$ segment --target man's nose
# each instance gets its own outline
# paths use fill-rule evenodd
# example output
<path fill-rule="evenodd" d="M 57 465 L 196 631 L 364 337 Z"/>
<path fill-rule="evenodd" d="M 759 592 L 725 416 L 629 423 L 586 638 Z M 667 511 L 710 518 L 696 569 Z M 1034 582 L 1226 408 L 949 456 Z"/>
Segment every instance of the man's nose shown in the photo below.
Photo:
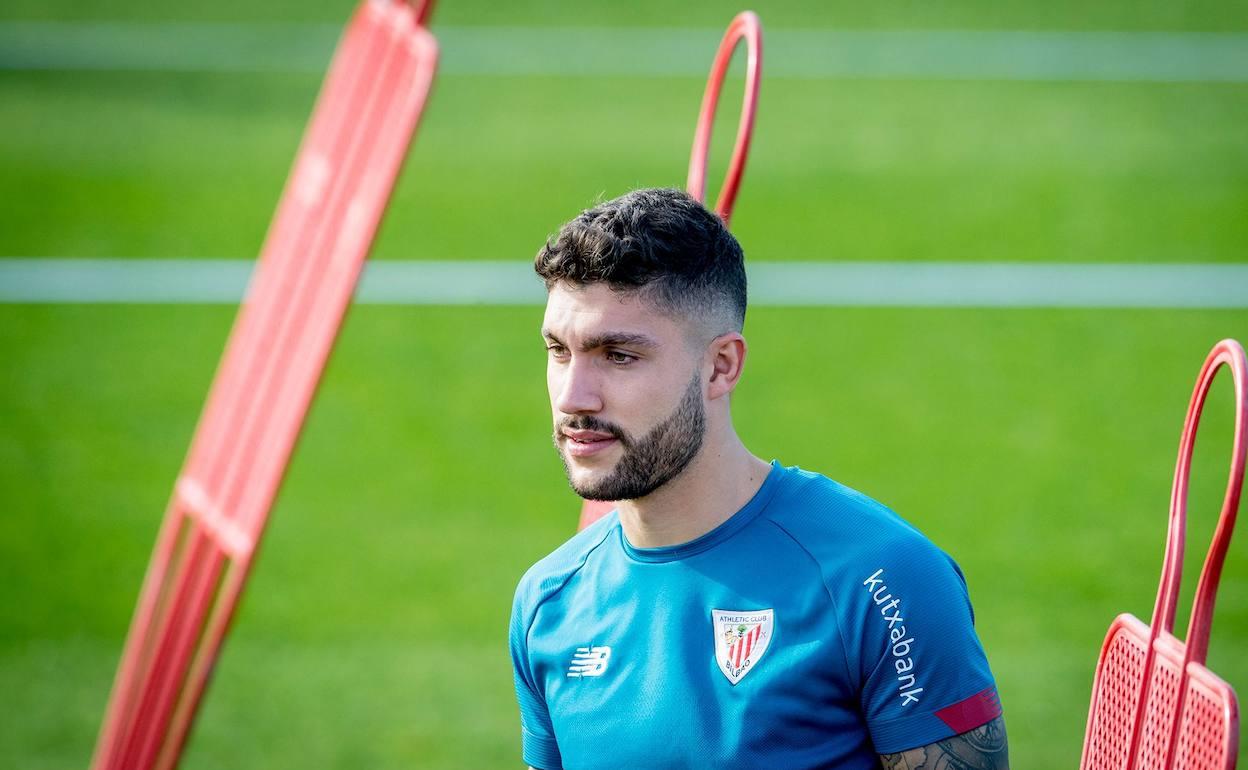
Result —
<path fill-rule="evenodd" d="M 596 413 L 602 410 L 603 406 L 598 379 L 591 361 L 581 357 L 573 356 L 571 361 L 562 369 L 561 377 L 558 383 L 554 406 L 560 413 L 571 414 Z"/>

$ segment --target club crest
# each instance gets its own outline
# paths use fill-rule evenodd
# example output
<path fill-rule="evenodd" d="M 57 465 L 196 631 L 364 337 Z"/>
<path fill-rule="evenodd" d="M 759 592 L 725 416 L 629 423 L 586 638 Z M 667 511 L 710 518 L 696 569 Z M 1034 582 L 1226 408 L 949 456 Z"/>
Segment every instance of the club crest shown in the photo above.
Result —
<path fill-rule="evenodd" d="M 769 646 L 774 632 L 774 609 L 744 611 L 712 609 L 712 618 L 716 662 L 731 684 L 735 685 L 757 665 Z"/>

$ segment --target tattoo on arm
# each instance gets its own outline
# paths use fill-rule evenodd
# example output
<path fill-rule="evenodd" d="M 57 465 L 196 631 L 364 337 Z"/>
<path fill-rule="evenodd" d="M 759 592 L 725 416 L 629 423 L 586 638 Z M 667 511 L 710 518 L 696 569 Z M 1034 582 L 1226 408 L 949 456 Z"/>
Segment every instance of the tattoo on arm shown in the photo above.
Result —
<path fill-rule="evenodd" d="M 894 754 L 880 755 L 884 770 L 1008 770 L 1008 748 L 1004 722 L 1000 716 L 980 727 L 953 737 L 925 746 Z"/>

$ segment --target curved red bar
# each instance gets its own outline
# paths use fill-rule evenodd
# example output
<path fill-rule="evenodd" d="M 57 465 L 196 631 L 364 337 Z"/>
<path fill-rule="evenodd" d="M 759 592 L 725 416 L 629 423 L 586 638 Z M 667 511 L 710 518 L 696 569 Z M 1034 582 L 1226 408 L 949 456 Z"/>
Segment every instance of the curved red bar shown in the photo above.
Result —
<path fill-rule="evenodd" d="M 1230 370 L 1234 386 L 1236 407 L 1230 472 L 1217 526 L 1198 581 L 1188 628 L 1186 662 L 1204 663 L 1206 659 L 1215 598 L 1224 561 L 1234 526 L 1242 492 L 1248 448 L 1248 365 L 1243 348 L 1234 340 L 1229 339 L 1218 342 L 1204 363 L 1189 406 L 1176 469 L 1174 494 L 1180 508 L 1179 518 L 1186 519 L 1187 493 L 1196 434 L 1204 403 L 1216 373 L 1224 365 Z M 1181 561 L 1175 569 L 1172 591 L 1177 595 L 1181 576 Z"/>
<path fill-rule="evenodd" d="M 1202 366 L 1187 411 L 1176 464 L 1162 574 L 1151 626 L 1124 612 L 1110 626 L 1098 659 L 1080 767 L 1084 770 L 1124 770 L 1181 767 L 1190 770 L 1229 770 L 1236 764 L 1239 730 L 1238 702 L 1232 687 L 1205 667 L 1216 592 L 1242 492 L 1248 446 L 1248 365 L 1242 345 L 1228 338 L 1216 344 Z M 1172 635 L 1182 571 L 1191 463 L 1201 413 L 1215 375 L 1225 365 L 1231 372 L 1235 395 L 1235 425 L 1229 477 L 1216 529 L 1195 590 L 1186 642 Z"/>
<path fill-rule="evenodd" d="M 729 167 L 715 207 L 716 211 L 725 223 L 729 223 L 741 181 L 751 141 L 757 108 L 762 61 L 762 39 L 761 24 L 756 14 L 745 10 L 733 19 L 718 49 L 704 95 L 694 140 L 687 182 L 687 191 L 700 202 L 705 200 L 707 161 L 718 100 L 732 55 L 739 41 L 744 40 L 747 47 L 747 64 L 746 83 L 737 135 Z"/>
<path fill-rule="evenodd" d="M 418 26 L 426 26 L 435 4 L 435 0 L 412 0 L 415 21 Z"/>
<path fill-rule="evenodd" d="M 1169 527 L 1161 580 L 1151 625 L 1155 636 L 1161 631 L 1172 632 L 1182 575 L 1190 473 L 1197 431 L 1206 397 L 1218 371 L 1224 365 L 1231 371 L 1235 393 L 1236 408 L 1230 472 L 1217 527 L 1201 574 L 1193 604 L 1187 644 L 1191 659 L 1203 664 L 1207 651 L 1209 627 L 1212 617 L 1212 606 L 1241 495 L 1248 447 L 1248 368 L 1243 347 L 1234 339 L 1225 339 L 1216 344 L 1207 357 L 1198 376 L 1185 419 L 1171 494 Z"/>

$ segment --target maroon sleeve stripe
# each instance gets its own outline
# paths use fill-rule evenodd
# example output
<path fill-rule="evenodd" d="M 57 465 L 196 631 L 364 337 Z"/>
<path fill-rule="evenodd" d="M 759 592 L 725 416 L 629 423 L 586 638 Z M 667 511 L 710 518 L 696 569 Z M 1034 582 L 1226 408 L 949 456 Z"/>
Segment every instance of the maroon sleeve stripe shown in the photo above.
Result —
<path fill-rule="evenodd" d="M 935 712 L 940 719 L 958 735 L 983 725 L 1001 715 L 1002 709 L 996 687 L 991 687 L 962 701 Z"/>

